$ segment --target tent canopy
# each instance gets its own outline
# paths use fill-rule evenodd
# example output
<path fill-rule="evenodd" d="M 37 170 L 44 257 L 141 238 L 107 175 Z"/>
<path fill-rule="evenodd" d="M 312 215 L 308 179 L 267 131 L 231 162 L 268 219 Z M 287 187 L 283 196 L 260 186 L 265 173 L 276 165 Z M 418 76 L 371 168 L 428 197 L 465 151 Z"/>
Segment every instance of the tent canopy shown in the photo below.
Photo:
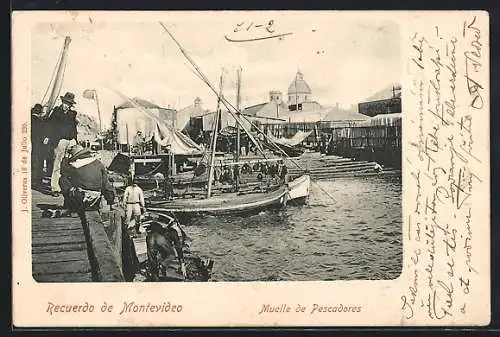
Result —
<path fill-rule="evenodd" d="M 170 127 L 177 127 L 177 112 L 172 109 L 163 108 L 151 102 L 135 97 L 137 98 L 127 99 L 123 103 L 116 107 L 117 113 L 118 143 L 123 144 L 131 144 L 138 131 L 141 131 L 148 141 L 151 138 L 155 131 L 157 119 Z"/>
<path fill-rule="evenodd" d="M 156 121 L 156 125 L 154 133 L 154 137 L 158 144 L 162 146 L 170 146 L 170 152 L 176 155 L 191 155 L 203 153 L 203 149 L 190 138 L 178 130 L 171 128 L 164 124 Z"/>
<path fill-rule="evenodd" d="M 192 155 L 201 153 L 203 149 L 187 136 L 181 133 L 176 127 L 176 110 L 160 108 L 154 104 L 137 98 L 130 99 L 122 94 L 118 93 L 126 102 L 117 107 L 117 118 L 119 141 L 121 143 L 131 144 L 137 132 L 140 131 L 146 136 L 146 140 L 150 140 L 154 139 L 160 146 L 170 146 L 170 152 L 176 155 Z"/>
<path fill-rule="evenodd" d="M 313 131 L 312 130 L 307 132 L 302 131 L 298 131 L 294 136 L 290 138 L 286 138 L 282 137 L 278 139 L 278 138 L 273 137 L 272 135 L 268 135 L 269 138 L 274 142 L 283 145 L 295 146 L 298 145 L 304 141 Z"/>
<path fill-rule="evenodd" d="M 402 114 L 400 113 L 393 113 L 389 114 L 383 114 L 377 115 L 364 122 L 360 123 L 361 126 L 401 126 L 401 122 Z"/>

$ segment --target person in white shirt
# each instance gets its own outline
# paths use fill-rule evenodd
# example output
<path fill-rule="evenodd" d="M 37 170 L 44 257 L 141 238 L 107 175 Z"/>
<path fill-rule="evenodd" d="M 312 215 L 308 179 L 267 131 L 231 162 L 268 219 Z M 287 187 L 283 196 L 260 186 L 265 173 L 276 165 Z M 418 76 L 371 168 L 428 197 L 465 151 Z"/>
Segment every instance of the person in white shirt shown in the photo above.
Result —
<path fill-rule="evenodd" d="M 123 198 L 124 207 L 126 207 L 126 220 L 128 223 L 128 229 L 135 228 L 135 233 L 140 234 L 139 227 L 140 229 L 140 224 L 141 208 L 145 208 L 144 194 L 142 189 L 129 177 L 129 182 L 126 188 L 124 193 Z"/>

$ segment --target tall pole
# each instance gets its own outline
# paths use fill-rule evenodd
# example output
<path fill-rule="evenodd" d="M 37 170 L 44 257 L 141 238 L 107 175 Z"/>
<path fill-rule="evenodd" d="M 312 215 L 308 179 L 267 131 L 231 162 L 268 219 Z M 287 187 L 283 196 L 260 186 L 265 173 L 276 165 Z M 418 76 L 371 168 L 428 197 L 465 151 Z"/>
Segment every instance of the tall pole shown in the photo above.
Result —
<path fill-rule="evenodd" d="M 97 107 L 98 116 L 99 124 L 99 133 L 101 137 L 102 135 L 101 136 L 102 131 L 102 125 L 100 107 L 98 97 L 97 90 L 95 90 L 95 99 Z M 103 145 L 103 140 L 102 138 L 98 139 L 100 140 L 101 149 L 104 150 Z"/>
<path fill-rule="evenodd" d="M 224 97 L 219 96 L 219 94 L 216 88 L 204 74 L 194 61 L 188 54 L 181 45 L 163 23 L 159 23 L 176 44 L 182 53 L 194 68 L 196 71 L 195 75 L 201 79 L 212 91 L 216 95 L 217 95 L 223 105 L 228 109 L 228 112 L 234 119 L 236 115 L 232 112 L 231 108 L 235 110 L 237 109 Z M 260 153 L 266 158 L 266 156 L 261 145 L 257 142 L 250 132 L 246 130 L 245 126 L 240 124 L 241 128 L 245 131 L 250 139 L 256 146 Z M 239 120 L 238 123 L 242 123 Z"/>
<path fill-rule="evenodd" d="M 119 149 L 119 144 L 117 136 L 117 111 L 116 106 L 113 106 L 113 112 L 111 124 L 112 140 L 114 145 L 114 149 L 117 150 Z"/>
<path fill-rule="evenodd" d="M 219 97 L 217 103 L 217 107 L 215 115 L 213 131 L 213 137 L 212 150 L 210 162 L 208 182 L 207 191 L 207 198 L 210 198 L 212 186 L 214 169 L 215 153 L 216 149 L 217 137 L 219 121 L 220 111 L 220 105 L 222 94 L 223 80 L 222 73 L 220 77 L 219 89 L 220 93 L 218 97 Z"/>
<path fill-rule="evenodd" d="M 237 163 L 239 162 L 240 150 L 241 147 L 240 142 L 241 135 L 240 124 L 240 104 L 241 100 L 240 99 L 241 77 L 241 68 L 240 66 L 237 70 L 237 100 L 236 105 L 237 103 L 237 109 L 236 116 L 238 120 L 237 121 L 237 126 L 236 149 L 236 154 L 235 159 Z M 235 167 L 236 172 L 235 177 L 235 183 L 236 191 L 240 190 L 239 189 L 239 167 L 237 164 Z"/>
<path fill-rule="evenodd" d="M 128 122 L 126 125 L 126 134 L 127 148 L 130 156 L 131 151 L 130 148 L 129 138 L 129 135 Z"/>
<path fill-rule="evenodd" d="M 98 97 L 97 90 L 95 90 L 95 99 L 97 107 L 98 116 L 99 122 L 99 129 L 100 133 L 102 131 L 102 127 L 101 116 L 100 107 Z"/>

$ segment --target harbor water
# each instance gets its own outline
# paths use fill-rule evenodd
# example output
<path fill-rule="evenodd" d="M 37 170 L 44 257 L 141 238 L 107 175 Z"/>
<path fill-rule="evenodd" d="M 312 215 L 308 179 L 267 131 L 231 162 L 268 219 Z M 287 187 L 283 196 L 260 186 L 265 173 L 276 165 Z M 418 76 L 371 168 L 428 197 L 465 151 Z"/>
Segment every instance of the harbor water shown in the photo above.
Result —
<path fill-rule="evenodd" d="M 187 234 L 194 239 L 190 244 L 191 251 L 215 261 L 212 277 L 213 281 L 305 281 L 371 279 L 375 280 L 396 278 L 400 275 L 402 267 L 402 229 L 401 176 L 372 176 L 318 181 L 312 183 L 310 197 L 307 205 L 299 206 L 290 206 L 283 210 L 267 211 L 256 214 L 241 216 L 214 217 L 210 216 L 194 219 L 184 227 Z"/>

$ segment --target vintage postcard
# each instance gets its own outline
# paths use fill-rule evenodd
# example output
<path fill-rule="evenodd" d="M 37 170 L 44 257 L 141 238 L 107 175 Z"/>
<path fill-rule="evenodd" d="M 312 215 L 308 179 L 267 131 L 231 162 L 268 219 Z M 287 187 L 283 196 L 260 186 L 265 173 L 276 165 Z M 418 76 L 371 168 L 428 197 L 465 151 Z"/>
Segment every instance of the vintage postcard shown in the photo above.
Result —
<path fill-rule="evenodd" d="M 12 190 L 13 324 L 18 327 L 104 327 L 401 326 L 484 326 L 490 323 L 489 15 L 484 11 L 368 11 L 53 12 L 13 12 L 12 29 L 13 94 L 12 129 L 13 186 Z"/>

